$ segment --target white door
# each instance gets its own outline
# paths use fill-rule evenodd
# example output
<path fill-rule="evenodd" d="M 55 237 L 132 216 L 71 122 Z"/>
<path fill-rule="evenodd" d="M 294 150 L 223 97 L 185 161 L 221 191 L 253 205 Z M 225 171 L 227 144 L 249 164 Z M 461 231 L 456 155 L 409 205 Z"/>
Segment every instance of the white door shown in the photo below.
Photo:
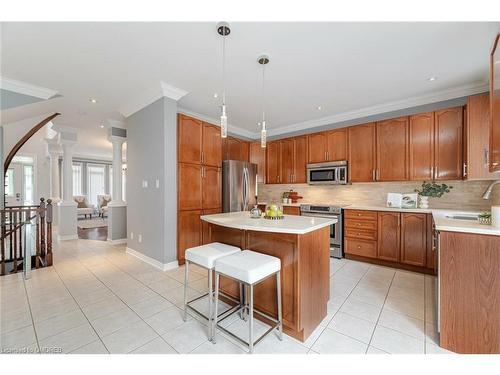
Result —
<path fill-rule="evenodd" d="M 6 195 L 6 206 L 19 206 L 23 205 L 24 200 L 23 177 L 23 165 L 18 163 L 11 163 L 7 171 L 6 176 L 6 187 L 5 191 Z"/>

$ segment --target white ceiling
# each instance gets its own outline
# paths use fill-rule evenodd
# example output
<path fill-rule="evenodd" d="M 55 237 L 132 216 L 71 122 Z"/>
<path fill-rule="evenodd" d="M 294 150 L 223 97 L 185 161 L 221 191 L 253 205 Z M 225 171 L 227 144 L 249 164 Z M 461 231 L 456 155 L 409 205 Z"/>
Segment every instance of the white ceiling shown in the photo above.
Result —
<path fill-rule="evenodd" d="M 227 100 L 229 121 L 240 134 L 250 135 L 258 131 L 257 124 L 261 115 L 261 68 L 255 60 L 262 53 L 269 54 L 271 61 L 267 69 L 267 123 L 271 134 L 284 133 L 306 127 L 324 125 L 350 116 L 406 107 L 465 95 L 483 89 L 488 81 L 488 57 L 494 37 L 500 29 L 500 23 L 232 23 L 227 43 Z M 98 127 L 108 119 L 122 119 L 118 109 L 132 97 L 157 85 L 162 81 L 189 92 L 178 104 L 184 109 L 211 118 L 218 118 L 221 92 L 221 38 L 215 31 L 215 23 L 2 23 L 1 76 L 56 90 L 63 97 L 58 99 L 62 116 L 54 122 L 89 130 L 88 134 L 105 138 L 105 130 Z M 433 76 L 439 78 L 432 83 L 426 80 Z M 97 98 L 98 104 L 90 103 L 89 98 Z M 215 92 L 219 93 L 219 100 L 212 97 Z"/>

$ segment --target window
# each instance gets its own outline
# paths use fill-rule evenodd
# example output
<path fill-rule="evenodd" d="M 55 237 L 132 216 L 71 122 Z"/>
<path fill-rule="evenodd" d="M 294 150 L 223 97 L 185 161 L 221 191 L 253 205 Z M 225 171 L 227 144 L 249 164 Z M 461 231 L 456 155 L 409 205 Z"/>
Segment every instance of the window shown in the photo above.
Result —
<path fill-rule="evenodd" d="M 105 193 L 105 165 L 91 164 L 87 164 L 88 194 L 88 198 L 90 203 L 97 206 L 97 195 L 101 195 Z"/>
<path fill-rule="evenodd" d="M 23 174 L 24 178 L 24 204 L 27 205 L 32 205 L 34 202 L 34 174 L 33 165 L 25 165 L 23 166 L 24 172 Z"/>
<path fill-rule="evenodd" d="M 73 169 L 73 196 L 83 195 L 83 167 L 82 163 L 73 163 L 72 167 Z"/>
<path fill-rule="evenodd" d="M 7 171 L 5 181 L 6 186 L 5 187 L 5 194 L 10 197 L 14 196 L 14 170 L 11 168 L 10 167 Z"/>

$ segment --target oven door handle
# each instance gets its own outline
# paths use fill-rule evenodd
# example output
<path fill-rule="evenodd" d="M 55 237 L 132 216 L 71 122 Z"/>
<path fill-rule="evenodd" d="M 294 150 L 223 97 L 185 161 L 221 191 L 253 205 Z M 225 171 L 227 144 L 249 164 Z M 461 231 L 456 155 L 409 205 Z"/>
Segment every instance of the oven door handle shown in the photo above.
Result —
<path fill-rule="evenodd" d="M 340 214 L 336 214 L 326 215 L 311 213 L 301 212 L 301 216 L 313 217 L 326 218 L 330 219 L 337 218 L 341 215 Z"/>

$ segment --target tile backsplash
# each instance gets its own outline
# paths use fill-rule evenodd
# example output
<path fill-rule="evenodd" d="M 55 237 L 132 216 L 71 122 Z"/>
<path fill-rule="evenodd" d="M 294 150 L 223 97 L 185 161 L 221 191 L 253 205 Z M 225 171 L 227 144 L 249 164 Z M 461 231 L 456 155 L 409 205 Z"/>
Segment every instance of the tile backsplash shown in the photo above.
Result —
<path fill-rule="evenodd" d="M 336 204 L 379 205 L 386 205 L 387 193 L 412 193 L 416 189 L 421 187 L 421 182 L 390 182 L 356 183 L 345 185 L 330 185 L 284 184 L 277 185 L 267 184 L 258 184 L 258 202 L 280 201 L 282 192 L 292 189 L 304 198 L 298 202 L 311 203 Z M 429 204 L 431 208 L 467 209 L 474 210 L 489 210 L 492 204 L 500 205 L 500 186 L 494 191 L 491 200 L 482 200 L 482 194 L 492 181 L 442 181 L 453 187 L 452 191 L 439 198 L 429 198 Z"/>

